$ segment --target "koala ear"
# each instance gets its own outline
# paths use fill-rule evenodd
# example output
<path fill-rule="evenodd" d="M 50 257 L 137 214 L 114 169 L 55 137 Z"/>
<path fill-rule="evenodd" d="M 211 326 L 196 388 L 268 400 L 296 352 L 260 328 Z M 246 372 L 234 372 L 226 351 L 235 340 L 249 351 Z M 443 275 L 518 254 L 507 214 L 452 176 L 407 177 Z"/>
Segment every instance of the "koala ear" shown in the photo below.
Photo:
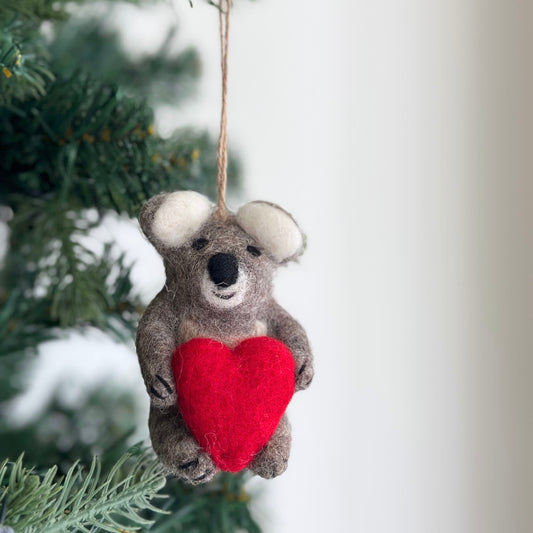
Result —
<path fill-rule="evenodd" d="M 142 231 L 158 250 L 163 247 L 179 247 L 197 232 L 209 217 L 212 211 L 212 205 L 206 197 L 194 191 L 178 191 L 171 193 L 162 193 L 148 200 L 143 207 L 139 218 Z"/>
<path fill-rule="evenodd" d="M 236 223 L 251 236 L 277 261 L 281 263 L 294 259 L 304 251 L 304 236 L 298 225 L 290 214 L 275 204 L 259 201 L 255 201 L 246 204 L 239 209 L 236 215 Z"/>

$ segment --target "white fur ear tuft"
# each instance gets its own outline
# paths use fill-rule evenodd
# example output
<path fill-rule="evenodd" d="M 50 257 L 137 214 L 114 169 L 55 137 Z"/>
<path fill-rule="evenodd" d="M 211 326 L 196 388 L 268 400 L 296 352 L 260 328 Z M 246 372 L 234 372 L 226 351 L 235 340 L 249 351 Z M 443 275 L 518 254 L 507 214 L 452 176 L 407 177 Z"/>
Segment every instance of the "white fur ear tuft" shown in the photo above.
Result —
<path fill-rule="evenodd" d="M 265 202 L 257 201 L 246 204 L 239 209 L 236 215 L 236 222 L 264 248 L 279 263 L 295 257 L 303 250 L 304 243 L 303 234 L 291 215 L 278 206 Z"/>
<path fill-rule="evenodd" d="M 212 205 L 206 197 L 194 191 L 178 191 L 169 194 L 165 197 L 161 205 L 155 213 L 151 229 L 153 236 L 163 243 L 165 246 L 174 247 L 180 246 L 196 233 L 209 217 L 212 210 Z"/>

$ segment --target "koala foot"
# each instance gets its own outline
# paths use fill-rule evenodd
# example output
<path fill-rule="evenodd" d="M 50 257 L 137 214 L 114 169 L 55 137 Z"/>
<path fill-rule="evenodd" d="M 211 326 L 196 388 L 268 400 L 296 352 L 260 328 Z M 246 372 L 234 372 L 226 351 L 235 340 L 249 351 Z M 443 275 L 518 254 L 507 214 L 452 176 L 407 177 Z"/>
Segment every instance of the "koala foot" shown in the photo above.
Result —
<path fill-rule="evenodd" d="M 291 428 L 287 416 L 284 415 L 270 440 L 256 456 L 248 467 L 254 473 L 266 479 L 271 479 L 281 474 L 286 470 L 290 453 L 291 441 Z"/>
<path fill-rule="evenodd" d="M 195 485 L 210 481 L 217 472 L 217 467 L 207 453 L 204 452 L 187 428 L 181 416 L 174 408 L 164 411 L 152 406 L 149 421 L 150 434 L 153 448 L 161 462 L 170 474 L 185 480 Z"/>
<path fill-rule="evenodd" d="M 194 485 L 209 482 L 213 478 L 217 471 L 217 467 L 206 453 L 201 450 L 195 457 L 189 458 L 181 462 L 174 465 L 171 472 L 178 477 L 187 481 Z"/>
<path fill-rule="evenodd" d="M 263 453 L 263 449 L 254 459 L 248 468 L 256 474 L 265 479 L 271 479 L 280 475 L 285 471 L 288 465 L 288 457 L 280 459 L 275 459 Z"/>

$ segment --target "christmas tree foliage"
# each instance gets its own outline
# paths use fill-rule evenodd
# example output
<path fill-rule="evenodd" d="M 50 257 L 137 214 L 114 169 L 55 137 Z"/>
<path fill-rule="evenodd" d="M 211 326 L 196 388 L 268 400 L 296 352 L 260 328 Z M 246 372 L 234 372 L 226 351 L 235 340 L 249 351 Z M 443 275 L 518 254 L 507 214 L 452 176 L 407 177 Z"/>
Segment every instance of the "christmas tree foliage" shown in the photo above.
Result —
<path fill-rule="evenodd" d="M 23 376 L 35 359 L 40 342 L 59 337 L 67 331 L 98 328 L 120 341 L 131 342 L 143 305 L 130 278 L 131 265 L 116 250 L 116 243 L 106 242 L 100 254 L 86 246 L 84 236 L 110 212 L 135 217 L 145 199 L 163 190 L 190 189 L 213 195 L 216 181 L 216 145 L 210 135 L 190 129 L 177 131 L 171 138 L 161 138 L 156 132 L 152 107 L 161 102 L 182 105 L 199 74 L 199 57 L 192 48 L 177 54 L 169 51 L 175 32 L 170 32 L 157 53 L 134 59 L 126 53 L 117 34 L 99 19 L 76 15 L 83 0 L 0 0 L 0 223 L 7 235 L 0 270 L 0 515 L 5 530 L 18 533 L 71 531 L 94 532 L 104 531 L 199 532 L 260 531 L 249 512 L 249 498 L 243 487 L 247 476 L 220 475 L 207 486 L 190 487 L 166 476 L 150 452 L 130 441 L 138 420 L 135 401 L 129 392 L 102 387 L 92 392 L 81 407 L 69 405 L 54 394 L 38 418 L 21 426 L 6 416 L 23 388 Z M 234 181 L 238 168 L 230 159 L 229 175 Z M 91 439 L 83 432 L 92 423 Z"/>

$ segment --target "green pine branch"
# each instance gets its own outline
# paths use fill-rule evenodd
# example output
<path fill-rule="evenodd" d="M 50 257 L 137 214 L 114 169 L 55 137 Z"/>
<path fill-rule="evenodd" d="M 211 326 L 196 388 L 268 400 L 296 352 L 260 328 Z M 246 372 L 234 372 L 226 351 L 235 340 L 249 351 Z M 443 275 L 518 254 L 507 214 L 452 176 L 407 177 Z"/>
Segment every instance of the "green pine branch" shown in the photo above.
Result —
<path fill-rule="evenodd" d="M 45 93 L 45 88 L 48 81 L 53 80 L 54 76 L 50 70 L 48 62 L 50 55 L 44 45 L 44 41 L 38 30 L 38 26 L 32 20 L 25 20 L 17 16 L 10 15 L 0 9 L 0 105 L 8 105 L 15 101 L 20 101 L 30 97 L 37 98 Z"/>
<path fill-rule="evenodd" d="M 127 265 L 124 254 L 115 256 L 111 242 L 106 244 L 101 255 L 94 252 L 81 243 L 92 224 L 84 213 L 66 210 L 63 204 L 42 198 L 32 198 L 21 204 L 13 221 L 10 252 L 5 260 L 5 265 L 0 277 L 2 289 L 0 300 L 7 299 L 10 303 L 0 315 L 0 329 L 10 333 L 7 337 L 25 333 L 31 323 L 43 323 L 48 329 L 90 325 L 109 331 L 122 340 L 131 336 L 142 308 L 130 278 L 131 265 Z M 17 308 L 24 309 L 28 301 L 32 301 L 32 309 L 29 315 L 15 312 Z M 15 295 L 8 289 L 16 283 Z M 18 341 L 9 340 L 10 344 L 16 346 Z M 5 350 L 0 347 L 0 355 Z"/>
<path fill-rule="evenodd" d="M 192 487 L 174 479 L 168 479 L 165 491 L 168 497 L 163 504 L 161 509 L 168 511 L 168 515 L 153 516 L 149 513 L 155 521 L 154 525 L 149 529 L 150 533 L 168 533 L 179 531 L 201 533 L 234 533 L 238 531 L 250 533 L 261 533 L 261 529 L 251 514 L 249 505 L 251 497 L 245 488 L 246 483 L 252 477 L 248 471 L 237 474 L 220 473 L 208 484 L 197 487 Z"/>
<path fill-rule="evenodd" d="M 147 97 L 152 104 L 171 103 L 175 105 L 182 102 L 191 92 L 198 79 L 201 68 L 197 51 L 189 47 L 177 53 L 170 50 L 177 31 L 176 25 L 170 29 L 158 50 L 138 58 L 132 57 L 124 47 L 118 31 L 103 25 L 100 19 L 79 18 L 56 26 L 55 36 L 50 48 L 54 61 L 54 65 L 57 70 L 66 74 L 73 72 L 74 67 L 89 72 L 98 64 L 98 79 L 120 86 L 127 94 L 139 97 Z M 72 63 L 72 50 L 76 50 L 76 63 Z"/>
<path fill-rule="evenodd" d="M 137 214 L 141 204 L 149 197 L 162 190 L 189 188 L 214 193 L 216 185 L 216 144 L 205 134 L 183 131 L 170 140 L 161 139 L 154 130 L 152 109 L 144 102 L 124 96 L 115 86 L 95 81 L 88 76 L 79 72 L 67 78 L 60 78 L 51 83 L 43 97 L 26 101 L 22 108 L 0 108 L 0 143 L 2 154 L 0 161 L 0 172 L 3 176 L 0 186 L 0 200 L 11 206 L 17 215 L 17 209 L 26 197 L 50 197 L 54 195 L 69 203 L 71 209 L 96 207 L 101 210 L 109 209 L 120 213 Z M 237 165 L 232 157 L 229 169 L 230 178 L 235 176 Z"/>
<path fill-rule="evenodd" d="M 142 526 L 149 526 L 153 521 L 143 517 L 141 513 L 148 510 L 155 514 L 162 512 L 151 502 L 165 485 L 165 479 L 158 462 L 144 452 L 130 466 L 132 454 L 128 453 L 118 460 L 108 474 L 102 476 L 99 458 L 94 458 L 87 473 L 77 463 L 71 467 L 64 478 L 57 479 L 57 467 L 50 468 L 43 476 L 24 466 L 22 456 L 14 463 L 3 462 L 0 467 L 0 502 L 8 495 L 9 503 L 4 523 L 21 533 L 61 533 L 79 531 L 87 533 L 99 530 L 120 533 L 126 529 L 135 530 Z"/>

